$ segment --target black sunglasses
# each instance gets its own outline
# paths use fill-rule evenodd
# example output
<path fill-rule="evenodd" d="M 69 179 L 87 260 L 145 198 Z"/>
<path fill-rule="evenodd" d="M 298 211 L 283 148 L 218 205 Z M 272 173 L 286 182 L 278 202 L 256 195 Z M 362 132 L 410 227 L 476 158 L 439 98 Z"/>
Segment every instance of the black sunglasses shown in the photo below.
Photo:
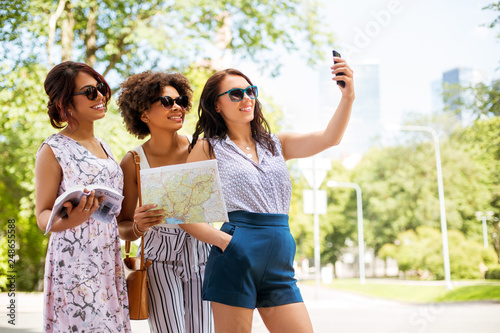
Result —
<path fill-rule="evenodd" d="M 257 86 L 250 86 L 245 89 L 237 88 L 231 89 L 217 96 L 217 98 L 223 95 L 228 94 L 230 98 L 230 100 L 234 102 L 238 102 L 242 100 L 244 97 L 245 92 L 249 98 L 252 99 L 256 99 L 258 96 L 258 90 Z"/>
<path fill-rule="evenodd" d="M 188 96 L 183 95 L 173 99 L 172 97 L 168 96 L 163 96 L 156 98 L 153 102 L 152 100 L 152 104 L 159 100 L 161 101 L 161 105 L 166 109 L 168 110 L 172 108 L 174 104 L 174 103 L 185 109 L 187 108 L 189 104 L 189 100 Z"/>
<path fill-rule="evenodd" d="M 98 91 L 101 95 L 106 96 L 108 93 L 108 89 L 107 85 L 103 82 L 99 82 L 96 87 L 92 86 L 91 86 L 87 88 L 83 91 L 76 93 L 73 96 L 86 94 L 85 95 L 88 99 L 92 101 L 96 99 L 97 97 L 97 93 Z"/>

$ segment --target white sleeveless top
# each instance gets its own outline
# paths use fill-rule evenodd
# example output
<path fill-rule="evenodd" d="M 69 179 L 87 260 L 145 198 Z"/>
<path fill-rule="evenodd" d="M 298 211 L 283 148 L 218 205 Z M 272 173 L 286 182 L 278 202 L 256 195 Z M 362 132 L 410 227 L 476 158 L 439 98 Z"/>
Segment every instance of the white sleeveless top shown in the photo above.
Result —
<path fill-rule="evenodd" d="M 184 262 L 186 269 L 199 270 L 198 265 L 204 265 L 207 261 L 211 246 L 198 240 L 191 236 L 176 224 L 165 224 L 152 226 L 144 236 L 144 248 L 145 258 L 153 261 L 174 262 Z M 140 156 L 140 169 L 149 169 L 150 165 L 144 152 L 142 145 L 133 149 Z M 186 257 L 182 254 L 185 247 L 192 247 L 191 256 Z M 140 246 L 137 255 L 140 256 Z"/>

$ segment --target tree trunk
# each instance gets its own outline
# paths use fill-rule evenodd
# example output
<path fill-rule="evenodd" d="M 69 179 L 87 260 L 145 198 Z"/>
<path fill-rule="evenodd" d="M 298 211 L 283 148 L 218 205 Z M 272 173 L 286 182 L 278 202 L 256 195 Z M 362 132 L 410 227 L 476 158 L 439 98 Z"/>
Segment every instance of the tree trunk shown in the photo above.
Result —
<path fill-rule="evenodd" d="M 86 48 L 86 57 L 85 61 L 89 66 L 94 67 L 96 60 L 96 56 L 95 54 L 97 50 L 97 28 L 98 8 L 97 4 L 91 7 L 88 17 L 85 40 Z"/>
<path fill-rule="evenodd" d="M 47 43 L 47 51 L 49 66 L 52 67 L 53 65 L 51 49 L 54 38 L 55 35 L 57 22 L 64 10 L 66 5 L 66 0 L 60 0 L 57 8 L 55 12 L 50 16 L 49 23 L 49 33 Z"/>
<path fill-rule="evenodd" d="M 71 60 L 73 43 L 74 39 L 74 31 L 75 21 L 74 16 L 72 10 L 72 6 L 70 1 L 67 1 L 65 7 L 65 12 L 66 14 L 62 22 L 61 33 L 61 48 L 62 46 L 61 54 L 61 61 L 67 61 Z"/>

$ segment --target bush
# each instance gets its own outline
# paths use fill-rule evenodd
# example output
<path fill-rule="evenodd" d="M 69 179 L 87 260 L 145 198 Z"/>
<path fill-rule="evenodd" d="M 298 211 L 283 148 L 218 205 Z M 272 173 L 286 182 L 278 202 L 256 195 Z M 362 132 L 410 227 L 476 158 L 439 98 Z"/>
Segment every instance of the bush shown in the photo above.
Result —
<path fill-rule="evenodd" d="M 500 264 L 496 264 L 498 265 L 490 266 L 488 267 L 488 271 L 486 271 L 485 278 L 486 279 L 500 279 Z"/>
<path fill-rule="evenodd" d="M 425 226 L 421 226 L 413 230 L 409 230 L 399 233 L 395 244 L 385 244 L 379 251 L 378 255 L 382 258 L 391 257 L 397 260 L 400 270 L 407 275 L 411 275 L 415 274 L 421 278 L 444 279 L 444 270 L 442 250 L 442 239 L 440 230 Z M 464 235 L 460 231 L 454 230 L 450 230 L 448 234 L 450 257 L 450 270 L 452 279 L 482 279 L 484 270 L 481 268 L 498 262 L 498 257 L 495 251 L 491 248 L 485 249 L 481 243 L 471 240 L 466 239 Z"/>

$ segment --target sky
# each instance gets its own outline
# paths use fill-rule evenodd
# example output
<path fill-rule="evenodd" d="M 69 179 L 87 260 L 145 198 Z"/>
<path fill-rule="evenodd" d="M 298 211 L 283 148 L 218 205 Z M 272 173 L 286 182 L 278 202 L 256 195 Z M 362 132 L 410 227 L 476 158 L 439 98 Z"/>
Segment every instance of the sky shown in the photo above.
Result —
<path fill-rule="evenodd" d="M 498 12 L 482 9 L 494 0 L 361 0 L 355 1 L 322 0 L 326 7 L 324 13 L 337 43 L 324 49 L 325 54 L 331 55 L 331 49 L 335 48 L 351 64 L 361 63 L 368 60 L 380 63 L 380 86 L 382 117 L 383 122 L 399 122 L 406 113 L 414 113 L 429 114 L 431 110 L 431 83 L 441 78 L 443 72 L 458 67 L 472 67 L 483 72 L 487 80 L 500 77 L 500 38 L 494 37 L 499 33 L 500 27 L 493 29 L 483 26 L 489 24 L 498 16 Z M 308 117 L 308 110 L 316 105 L 311 102 L 318 93 L 318 70 L 307 66 L 306 61 L 295 55 L 282 55 L 283 65 L 280 77 L 273 78 L 253 72 L 250 77 L 259 87 L 259 91 L 264 91 L 273 96 L 275 102 L 283 107 L 291 129 L 300 131 L 302 122 Z M 329 57 L 329 61 L 322 66 L 326 71 L 331 62 Z M 319 130 L 325 123 L 316 125 Z M 334 83 L 331 89 L 337 89 Z"/>

